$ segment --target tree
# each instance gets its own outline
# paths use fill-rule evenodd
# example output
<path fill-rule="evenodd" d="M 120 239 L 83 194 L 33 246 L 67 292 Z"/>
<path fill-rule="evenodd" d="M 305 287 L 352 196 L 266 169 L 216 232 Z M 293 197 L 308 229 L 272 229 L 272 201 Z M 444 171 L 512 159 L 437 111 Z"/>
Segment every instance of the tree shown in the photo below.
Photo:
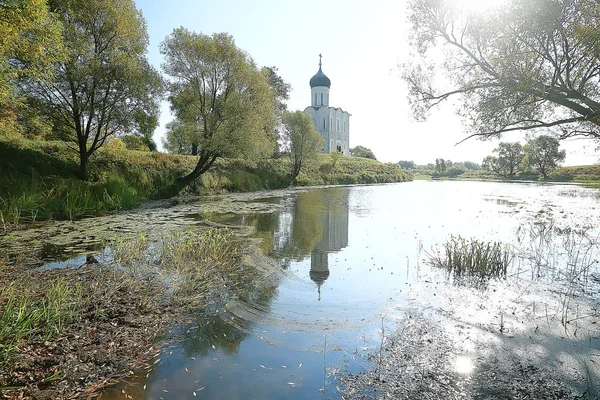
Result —
<path fill-rule="evenodd" d="M 166 126 L 166 138 L 163 139 L 163 145 L 168 152 L 176 154 L 197 155 L 199 142 L 201 137 L 199 130 L 194 125 L 188 124 L 176 118 L 176 119 L 170 122 Z"/>
<path fill-rule="evenodd" d="M 139 136 L 149 151 L 157 151 L 157 146 L 153 138 L 154 132 L 158 126 L 158 117 L 159 113 L 158 109 L 148 112 L 140 111 L 135 114 L 135 119 L 138 129 Z"/>
<path fill-rule="evenodd" d="M 404 77 L 409 86 L 409 96 L 414 114 L 419 118 L 424 118 L 430 109 L 447 99 L 456 96 L 461 98 L 463 105 L 461 113 L 465 119 L 470 137 L 498 137 L 505 132 L 543 128 L 559 128 L 561 138 L 577 135 L 600 139 L 600 86 L 598 80 L 600 73 L 598 54 L 597 28 L 600 24 L 600 16 L 597 0 L 508 0 L 487 13 L 464 15 L 457 10 L 456 2 L 445 0 L 412 0 L 410 4 L 410 18 L 413 30 L 411 41 L 421 59 L 404 66 Z M 443 44 L 446 52 L 442 68 L 447 74 L 451 87 L 444 87 L 435 81 L 437 68 L 428 56 L 428 50 Z M 581 27 L 586 27 L 597 35 L 588 35 L 589 40 L 581 40 Z"/>
<path fill-rule="evenodd" d="M 19 79 L 28 78 L 34 80 L 45 80 L 51 78 L 51 70 L 46 66 L 62 58 L 61 26 L 55 15 L 50 13 L 45 0 L 5 0 L 0 3 L 0 133 L 11 134 L 17 134 L 22 130 L 18 123 L 19 115 L 24 112 L 28 115 L 29 111 L 19 95 L 17 83 Z"/>
<path fill-rule="evenodd" d="M 294 183 L 298 175 L 309 160 L 315 160 L 323 145 L 321 135 L 314 126 L 311 117 L 301 111 L 294 112 L 288 112 L 283 114 L 283 133 L 286 143 L 289 143 L 288 153 L 290 160 L 290 182 Z"/>
<path fill-rule="evenodd" d="M 479 170 L 481 169 L 480 165 L 474 162 L 470 161 L 465 161 L 463 164 L 467 170 Z"/>
<path fill-rule="evenodd" d="M 435 171 L 440 174 L 446 172 L 447 167 L 446 162 L 444 159 L 440 158 L 435 160 Z"/>
<path fill-rule="evenodd" d="M 484 159 L 485 169 L 490 170 L 497 174 L 506 178 L 514 178 L 515 175 L 525 156 L 525 153 L 521 144 L 517 142 L 512 143 L 502 142 L 492 151 L 497 154 L 497 157 L 489 156 Z"/>
<path fill-rule="evenodd" d="M 282 77 L 278 75 L 278 68 L 273 66 L 274 67 L 262 67 L 261 71 L 266 78 L 271 88 L 273 99 L 275 103 L 276 122 L 273 131 L 273 139 L 277 144 L 274 150 L 277 152 L 281 148 L 285 147 L 286 143 L 283 142 L 282 133 L 282 117 L 285 112 L 287 112 L 287 106 L 286 102 L 289 98 L 289 93 L 291 89 L 291 85 L 284 81 Z"/>
<path fill-rule="evenodd" d="M 217 33 L 210 36 L 192 32 L 184 28 L 176 28 L 161 44 L 160 49 L 165 59 L 163 70 L 172 78 L 169 85 L 171 106 L 178 119 L 198 132 L 199 140 L 197 153 L 199 157 L 196 167 L 187 175 L 176 180 L 176 189 L 180 190 L 209 169 L 219 157 L 241 157 L 256 159 L 272 153 L 273 145 L 273 132 L 275 120 L 275 105 L 274 98 L 266 78 L 257 68 L 250 56 L 235 45 L 233 37 L 225 33 Z"/>
<path fill-rule="evenodd" d="M 276 103 L 276 112 L 278 116 L 282 116 L 287 110 L 287 106 L 286 101 L 289 100 L 289 93 L 291 89 L 291 85 L 284 81 L 282 77 L 278 75 L 278 68 L 274 66 L 272 67 L 262 67 L 261 70 L 270 86 Z"/>
<path fill-rule="evenodd" d="M 365 158 L 376 160 L 376 158 L 373 152 L 368 148 L 361 146 L 357 146 L 355 147 L 350 149 L 349 152 L 351 156 Z"/>
<path fill-rule="evenodd" d="M 25 89 L 30 96 L 35 97 L 43 112 L 51 118 L 55 134 L 62 138 L 79 154 L 80 164 L 79 172 L 81 179 L 87 180 L 89 159 L 108 139 L 119 134 L 130 133 L 139 127 L 135 117 L 141 113 L 152 114 L 158 109 L 157 102 L 162 93 L 162 80 L 159 74 L 147 61 L 146 52 L 148 41 L 145 21 L 132 0 L 90 0 L 85 2 L 73 0 L 52 0 L 50 4 L 51 10 L 58 15 L 63 25 L 63 41 L 66 54 L 64 60 L 53 64 L 54 77 L 52 82 L 29 82 Z"/>
<path fill-rule="evenodd" d="M 415 169 L 417 168 L 414 162 L 415 161 L 406 161 L 402 160 L 398 162 L 398 165 L 405 169 Z"/>
<path fill-rule="evenodd" d="M 566 156 L 565 150 L 559 150 L 560 145 L 558 140 L 550 136 L 545 135 L 541 135 L 533 139 L 528 140 L 525 148 L 530 166 L 538 170 L 538 171 L 546 181 L 549 170 L 565 160 Z"/>
<path fill-rule="evenodd" d="M 487 156 L 483 159 L 482 164 L 482 166 L 484 170 L 490 171 L 500 176 L 505 176 L 505 170 L 504 170 L 502 165 L 499 160 L 498 157 L 492 156 Z"/>

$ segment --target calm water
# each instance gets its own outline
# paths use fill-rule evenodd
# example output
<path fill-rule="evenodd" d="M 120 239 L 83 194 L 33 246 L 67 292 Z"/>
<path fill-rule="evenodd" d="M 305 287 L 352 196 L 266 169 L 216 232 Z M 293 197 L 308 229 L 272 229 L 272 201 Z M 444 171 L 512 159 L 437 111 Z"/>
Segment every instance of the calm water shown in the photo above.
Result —
<path fill-rule="evenodd" d="M 264 252 L 281 261 L 285 272 L 274 284 L 263 287 L 252 281 L 238 298 L 227 298 L 197 314 L 194 323 L 176 328 L 177 340 L 162 350 L 151 371 L 140 371 L 127 383 L 107 392 L 103 398 L 122 398 L 122 389 L 135 398 L 288 399 L 339 398 L 339 373 L 358 372 L 371 366 L 365 355 L 376 351 L 382 340 L 382 322 L 387 333 L 394 333 L 407 309 L 432 316 L 441 311 L 463 306 L 469 316 L 468 305 L 453 305 L 436 293 L 457 293 L 443 272 L 430 267 L 424 262 L 427 252 L 434 252 L 451 234 L 524 246 L 526 234 L 542 224 L 585 230 L 590 237 L 598 236 L 600 205 L 596 191 L 576 186 L 469 182 L 437 182 L 417 181 L 403 184 L 316 189 L 252 201 L 278 206 L 275 211 L 250 213 L 221 212 L 200 213 L 200 217 L 219 223 L 252 226 Z M 518 257 L 510 271 L 509 282 L 528 282 L 532 276 L 531 268 Z M 562 259 L 558 252 L 548 267 L 555 272 L 538 274 L 540 284 L 558 284 Z M 588 295 L 597 300 L 596 293 L 588 287 Z M 482 321 L 491 316 L 472 315 Z M 512 290 L 508 283 L 504 290 Z"/>

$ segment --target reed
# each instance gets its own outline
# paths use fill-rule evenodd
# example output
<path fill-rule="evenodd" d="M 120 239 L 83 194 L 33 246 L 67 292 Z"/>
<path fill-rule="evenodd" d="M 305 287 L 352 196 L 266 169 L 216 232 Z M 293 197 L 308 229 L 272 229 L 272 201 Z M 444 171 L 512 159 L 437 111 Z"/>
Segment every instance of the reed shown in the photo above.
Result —
<path fill-rule="evenodd" d="M 452 235 L 443 246 L 443 250 L 438 250 L 432 254 L 427 253 L 429 264 L 446 270 L 456 278 L 475 278 L 482 281 L 492 277 L 499 278 L 505 278 L 507 274 L 507 270 L 513 259 L 514 255 L 507 245 L 493 241 L 487 242 L 472 238 L 466 239 L 460 236 L 456 236 Z"/>

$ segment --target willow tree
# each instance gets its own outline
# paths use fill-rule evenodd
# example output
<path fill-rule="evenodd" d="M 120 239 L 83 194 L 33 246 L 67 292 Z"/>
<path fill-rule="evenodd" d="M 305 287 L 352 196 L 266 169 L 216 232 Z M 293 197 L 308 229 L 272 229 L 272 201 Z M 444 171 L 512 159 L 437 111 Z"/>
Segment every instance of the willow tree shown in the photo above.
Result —
<path fill-rule="evenodd" d="M 542 135 L 528 140 L 524 150 L 527 154 L 527 158 L 529 165 L 537 170 L 542 176 L 545 181 L 547 179 L 550 169 L 557 167 L 562 162 L 565 160 L 566 154 L 565 150 L 559 150 L 560 143 L 553 137 L 545 135 Z"/>
<path fill-rule="evenodd" d="M 139 128 L 140 113 L 152 115 L 158 112 L 157 102 L 162 90 L 162 81 L 160 75 L 148 62 L 146 56 L 148 38 L 145 20 L 132 0 L 51 0 L 49 4 L 51 11 L 58 15 L 63 27 L 64 60 L 53 64 L 54 77 L 52 81 L 33 82 L 24 88 L 29 95 L 35 98 L 42 110 L 51 118 L 54 132 L 79 154 L 80 164 L 79 172 L 82 179 L 87 181 L 89 159 L 110 137 L 122 133 L 130 133 Z"/>
<path fill-rule="evenodd" d="M 411 44 L 417 53 L 415 60 L 404 66 L 404 77 L 410 88 L 409 98 L 415 115 L 419 118 L 425 117 L 431 108 L 450 98 L 457 97 L 468 129 L 469 137 L 487 138 L 518 130 L 554 129 L 559 137 L 582 136 L 600 139 L 600 62 L 598 56 L 597 28 L 600 24 L 599 6 L 597 0 L 505 0 L 486 12 L 467 14 L 457 9 L 456 2 L 445 0 L 412 0 L 409 7 L 412 26 Z M 441 69 L 447 73 L 443 81 L 435 72 Z M 443 63 L 438 57 L 443 53 Z"/>
<path fill-rule="evenodd" d="M 198 136 L 197 152 L 198 160 L 196 167 L 187 175 L 178 179 L 176 183 L 178 189 L 185 187 L 209 169 L 219 157 L 230 157 L 256 159 L 272 153 L 274 144 L 272 135 L 275 119 L 275 101 L 265 75 L 258 69 L 249 55 L 236 46 L 232 36 L 225 33 L 218 33 L 210 36 L 190 31 L 184 28 L 177 28 L 161 43 L 161 52 L 165 59 L 162 69 L 171 77 L 169 84 L 171 107 L 177 118 L 190 129 L 194 129 Z"/>
<path fill-rule="evenodd" d="M 46 0 L 2 0 L 0 4 L 0 134 L 18 134 L 21 128 L 18 124 L 19 107 L 23 105 L 22 98 L 19 94 L 17 82 L 25 77 L 34 80 L 48 80 L 51 76 L 51 70 L 48 65 L 60 59 L 62 53 L 61 26 L 55 15 L 49 12 Z"/>
<path fill-rule="evenodd" d="M 314 125 L 310 116 L 301 111 L 287 112 L 283 114 L 282 123 L 283 121 L 283 141 L 287 148 L 286 150 L 290 160 L 290 182 L 293 184 L 299 174 L 308 162 L 316 159 L 323 147 L 323 140 L 321 135 Z"/>

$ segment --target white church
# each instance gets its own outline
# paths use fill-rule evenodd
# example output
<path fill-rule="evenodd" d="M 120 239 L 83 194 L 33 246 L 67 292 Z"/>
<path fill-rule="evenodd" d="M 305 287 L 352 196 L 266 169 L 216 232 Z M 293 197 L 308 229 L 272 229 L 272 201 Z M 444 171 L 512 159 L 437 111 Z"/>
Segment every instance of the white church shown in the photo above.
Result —
<path fill-rule="evenodd" d="M 324 145 L 323 152 L 329 154 L 337 150 L 347 156 L 349 155 L 349 118 L 351 114 L 339 108 L 329 106 L 329 93 L 331 85 L 330 79 L 322 72 L 321 65 L 321 55 L 319 55 L 319 71 L 310 79 L 311 95 L 311 106 L 307 107 L 304 112 L 312 117 L 313 123 L 322 136 Z"/>

